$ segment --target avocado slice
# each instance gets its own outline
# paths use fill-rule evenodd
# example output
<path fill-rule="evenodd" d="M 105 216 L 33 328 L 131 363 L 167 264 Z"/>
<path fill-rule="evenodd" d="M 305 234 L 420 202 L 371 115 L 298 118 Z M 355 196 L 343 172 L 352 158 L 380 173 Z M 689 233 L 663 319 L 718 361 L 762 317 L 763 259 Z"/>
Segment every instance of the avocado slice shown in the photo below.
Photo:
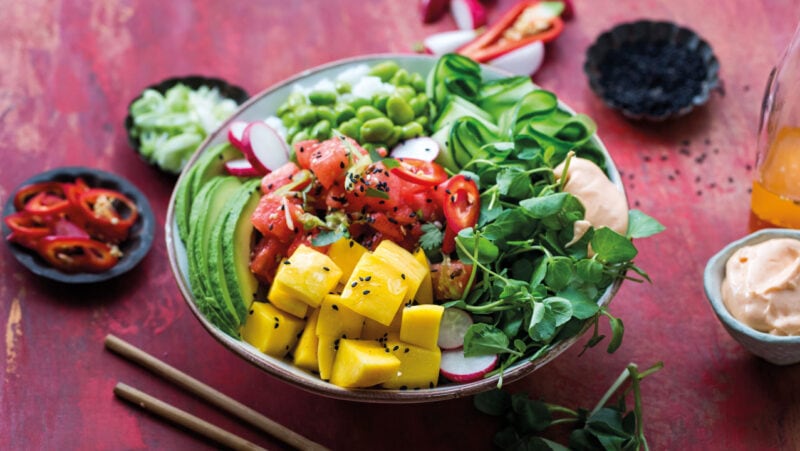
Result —
<path fill-rule="evenodd" d="M 190 167 L 180 180 L 175 196 L 175 218 L 181 240 L 186 244 L 192 224 L 190 220 L 191 208 L 193 200 L 203 186 L 214 177 L 226 174 L 224 166 L 225 162 L 229 160 L 242 157 L 241 152 L 230 144 L 226 142 L 210 148 L 202 155 L 194 165 Z"/>
<path fill-rule="evenodd" d="M 250 305 L 257 296 L 258 282 L 250 268 L 250 258 L 254 234 L 254 228 L 250 219 L 261 198 L 260 187 L 260 179 L 243 184 L 244 191 L 240 191 L 240 196 L 236 198 L 224 225 L 224 235 L 229 238 L 222 241 L 223 274 L 231 299 L 238 314 L 241 324 L 245 321 Z"/>
<path fill-rule="evenodd" d="M 204 313 L 213 312 L 220 322 L 213 322 L 229 334 L 235 334 L 239 324 L 237 316 L 229 309 L 225 300 L 219 296 L 224 296 L 224 293 L 215 293 L 213 285 L 222 282 L 211 277 L 216 276 L 220 271 L 218 262 L 213 266 L 209 263 L 210 239 L 212 231 L 221 215 L 230 208 L 230 202 L 239 192 L 242 187 L 242 183 L 237 177 L 229 176 L 221 176 L 213 178 L 201 188 L 192 204 L 190 218 L 191 228 L 188 241 L 189 279 L 199 307 Z"/>

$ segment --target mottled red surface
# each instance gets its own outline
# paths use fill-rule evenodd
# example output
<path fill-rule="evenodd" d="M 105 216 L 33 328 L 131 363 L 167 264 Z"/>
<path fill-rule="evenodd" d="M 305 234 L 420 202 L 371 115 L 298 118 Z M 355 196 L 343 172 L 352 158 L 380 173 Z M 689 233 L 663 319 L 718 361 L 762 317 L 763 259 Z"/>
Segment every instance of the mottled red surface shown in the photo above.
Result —
<path fill-rule="evenodd" d="M 488 449 L 497 424 L 475 412 L 469 399 L 410 406 L 365 405 L 317 397 L 274 379 L 231 354 L 209 336 L 186 307 L 169 270 L 162 226 L 174 180 L 149 167 L 127 146 L 122 124 L 128 102 L 149 84 L 174 75 L 199 74 L 223 77 L 255 93 L 301 70 L 344 57 L 377 52 L 407 52 L 428 33 L 455 28 L 451 18 L 426 26 L 419 20 L 414 1 L 300 1 L 0 0 L 0 199 L 4 202 L 17 184 L 39 171 L 65 165 L 88 165 L 120 174 L 136 184 L 149 198 L 159 223 L 154 247 L 140 266 L 124 277 L 96 287 L 65 287 L 38 279 L 15 262 L 6 246 L 0 246 L 0 324 L 4 328 L 0 382 L 0 449 L 200 449 L 214 445 L 114 398 L 112 388 L 117 381 L 127 382 L 269 448 L 282 445 L 104 350 L 101 339 L 112 332 L 308 437 L 336 449 Z M 666 367 L 643 383 L 646 431 L 653 449 L 796 449 L 800 447 L 800 367 L 776 367 L 749 355 L 725 333 L 707 304 L 701 286 L 705 261 L 726 243 L 748 232 L 749 186 L 760 101 L 767 74 L 792 34 L 800 9 L 798 1 L 575 0 L 576 17 L 548 50 L 545 67 L 533 78 L 577 110 L 591 115 L 622 172 L 631 204 L 659 218 L 669 228 L 664 234 L 639 242 L 638 264 L 650 273 L 653 284 L 625 284 L 610 309 L 626 323 L 624 346 L 611 357 L 598 347 L 579 357 L 577 347 L 509 389 L 569 406 L 591 407 L 629 361 L 647 366 L 662 359 Z M 712 43 L 721 62 L 725 93 L 715 93 L 708 106 L 678 121 L 649 126 L 630 122 L 607 110 L 588 88 L 582 69 L 585 49 L 599 33 L 619 22 L 641 18 L 669 19 L 693 28 Z M 491 2 L 490 21 L 514 2 Z"/>

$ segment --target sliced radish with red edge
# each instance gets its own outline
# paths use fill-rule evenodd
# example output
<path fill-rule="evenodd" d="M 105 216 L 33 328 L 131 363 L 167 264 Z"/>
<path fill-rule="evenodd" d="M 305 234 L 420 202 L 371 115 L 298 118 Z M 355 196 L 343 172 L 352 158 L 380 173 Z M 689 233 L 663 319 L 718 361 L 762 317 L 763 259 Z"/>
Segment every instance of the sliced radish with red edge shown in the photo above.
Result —
<path fill-rule="evenodd" d="M 394 147 L 390 153 L 391 158 L 408 158 L 421 160 L 429 162 L 434 161 L 437 157 L 440 151 L 440 147 L 437 141 L 429 137 L 413 138 L 403 141 Z"/>
<path fill-rule="evenodd" d="M 242 121 L 234 121 L 229 125 L 228 132 L 228 139 L 231 144 L 239 150 L 243 150 L 244 147 L 243 138 L 244 131 L 249 124 L 248 122 Z"/>
<path fill-rule="evenodd" d="M 276 169 L 289 161 L 289 154 L 290 150 L 288 145 L 275 129 L 260 120 L 249 124 L 245 129 L 243 133 L 242 140 L 244 147 L 242 150 L 245 156 L 255 169 L 266 173 Z"/>
<path fill-rule="evenodd" d="M 244 158 L 230 160 L 225 162 L 225 168 L 228 174 L 239 177 L 259 177 L 265 175 L 266 173 L 258 170 L 252 166 L 252 164 Z"/>
<path fill-rule="evenodd" d="M 471 29 L 459 30 L 447 31 L 430 35 L 423 40 L 424 49 L 433 55 L 442 55 L 448 53 L 454 52 L 476 38 L 477 34 L 476 30 Z"/>
<path fill-rule="evenodd" d="M 471 315 L 462 309 L 452 308 L 445 309 L 440 325 L 438 340 L 438 346 L 444 350 L 449 350 L 461 348 L 464 343 L 464 338 L 468 329 L 473 323 Z"/>
<path fill-rule="evenodd" d="M 544 59 L 545 49 L 544 44 L 540 41 L 535 41 L 516 49 L 512 50 L 489 61 L 487 64 L 491 66 L 511 73 L 516 75 L 527 76 L 533 75 L 541 66 Z"/>
<path fill-rule="evenodd" d="M 431 23 L 439 20 L 444 15 L 448 8 L 449 4 L 449 0 L 419 0 L 419 10 L 423 23 Z"/>
<path fill-rule="evenodd" d="M 450 6 L 450 10 L 457 27 L 462 30 L 476 29 L 485 25 L 487 20 L 487 15 L 485 7 L 477 0 L 451 0 Z"/>
<path fill-rule="evenodd" d="M 492 355 L 465 357 L 462 349 L 456 350 L 448 350 L 442 351 L 441 357 L 440 370 L 441 375 L 452 382 L 464 383 L 478 380 L 495 368 L 499 359 L 497 355 Z"/>

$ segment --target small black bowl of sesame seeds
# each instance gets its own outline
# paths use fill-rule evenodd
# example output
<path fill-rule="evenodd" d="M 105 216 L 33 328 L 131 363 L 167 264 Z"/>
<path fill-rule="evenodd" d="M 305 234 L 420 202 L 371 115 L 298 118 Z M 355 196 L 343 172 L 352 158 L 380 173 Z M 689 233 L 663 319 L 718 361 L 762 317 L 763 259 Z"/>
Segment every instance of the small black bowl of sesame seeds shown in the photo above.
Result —
<path fill-rule="evenodd" d="M 625 116 L 631 119 L 657 122 L 682 116 L 708 101 L 710 94 L 719 84 L 719 63 L 710 45 L 692 30 L 670 22 L 641 20 L 618 25 L 601 34 L 587 51 L 584 70 L 588 77 L 591 89 L 611 108 L 619 111 Z"/>

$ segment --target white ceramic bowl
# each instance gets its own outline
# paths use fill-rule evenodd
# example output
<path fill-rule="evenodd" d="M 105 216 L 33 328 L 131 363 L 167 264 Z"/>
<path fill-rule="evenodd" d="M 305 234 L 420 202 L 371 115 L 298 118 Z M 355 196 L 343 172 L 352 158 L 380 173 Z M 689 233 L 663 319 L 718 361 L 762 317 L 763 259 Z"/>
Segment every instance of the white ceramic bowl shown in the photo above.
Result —
<path fill-rule="evenodd" d="M 470 395 L 496 387 L 499 375 L 466 384 L 444 384 L 432 389 L 408 390 L 364 389 L 345 389 L 329 383 L 310 373 L 296 367 L 289 362 L 263 354 L 247 343 L 230 337 L 211 324 L 198 309 L 191 292 L 187 273 L 186 250 L 178 236 L 174 213 L 175 194 L 173 193 L 168 212 L 166 226 L 166 240 L 171 266 L 181 291 L 192 312 L 212 336 L 234 353 L 274 376 L 308 391 L 335 398 L 367 402 L 406 403 L 428 402 Z M 278 107 L 286 98 L 297 82 L 308 87 L 325 78 L 333 78 L 340 72 L 356 65 L 365 64 L 371 65 L 391 58 L 410 72 L 428 73 L 433 67 L 437 59 L 431 56 L 421 55 L 378 54 L 338 61 L 305 71 L 254 96 L 242 105 L 238 111 L 214 133 L 210 134 L 189 162 L 187 168 L 195 164 L 199 156 L 209 148 L 226 140 L 228 125 L 235 120 L 251 121 L 263 119 L 274 114 Z M 531 362 L 522 361 L 505 370 L 503 377 L 504 383 L 509 383 L 527 375 L 549 362 L 575 343 L 580 335 L 559 344 L 546 355 Z M 606 163 L 610 178 L 620 190 L 625 192 L 617 169 L 602 143 L 594 138 L 606 157 Z M 600 305 L 608 304 L 620 286 L 619 281 L 608 288 L 599 301 Z M 484 66 L 483 70 L 485 78 L 502 78 L 510 75 Z M 563 109 L 573 111 L 562 104 Z"/>
<path fill-rule="evenodd" d="M 742 323 L 732 316 L 723 303 L 721 292 L 721 286 L 725 276 L 725 268 L 727 260 L 739 249 L 745 246 L 756 244 L 774 238 L 789 238 L 800 239 L 800 230 L 780 229 L 765 229 L 753 233 L 729 244 L 708 260 L 704 273 L 704 283 L 706 295 L 717 317 L 729 334 L 747 350 L 769 362 L 779 365 L 787 365 L 800 362 L 800 336 L 776 336 L 758 331 Z"/>

